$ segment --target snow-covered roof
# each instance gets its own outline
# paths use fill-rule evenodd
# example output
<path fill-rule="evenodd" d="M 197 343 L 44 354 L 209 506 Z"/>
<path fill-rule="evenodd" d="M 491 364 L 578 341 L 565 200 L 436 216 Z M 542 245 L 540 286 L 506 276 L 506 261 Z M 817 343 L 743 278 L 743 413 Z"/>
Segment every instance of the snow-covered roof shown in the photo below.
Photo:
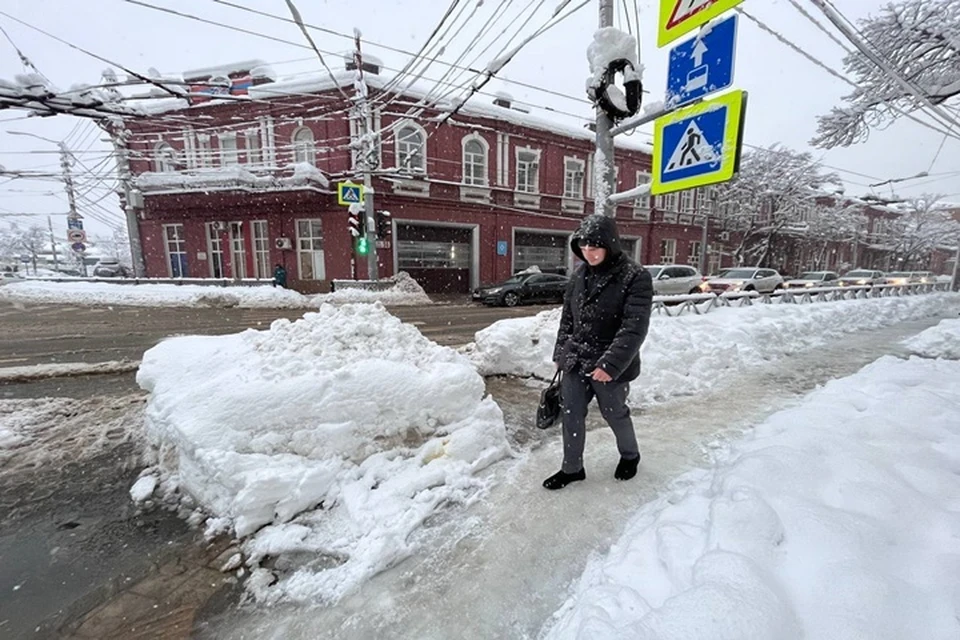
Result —
<path fill-rule="evenodd" d="M 241 61 L 187 71 L 182 72 L 185 80 L 200 79 L 215 76 L 228 76 L 234 74 L 246 72 L 250 72 L 255 68 L 268 66 L 266 62 L 258 59 Z"/>

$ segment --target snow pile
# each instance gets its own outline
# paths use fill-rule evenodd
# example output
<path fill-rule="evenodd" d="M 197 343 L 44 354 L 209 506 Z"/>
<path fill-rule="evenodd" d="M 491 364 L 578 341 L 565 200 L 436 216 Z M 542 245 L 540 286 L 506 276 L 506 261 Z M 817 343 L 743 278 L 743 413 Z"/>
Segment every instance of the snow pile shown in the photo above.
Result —
<path fill-rule="evenodd" d="M 238 165 L 210 168 L 193 169 L 188 172 L 145 172 L 136 177 L 136 187 L 143 190 L 193 189 L 207 187 L 249 187 L 262 189 L 308 185 L 313 185 L 323 188 L 329 188 L 329 180 L 318 168 L 306 162 L 301 162 L 278 167 L 259 167 L 260 171 L 267 170 L 274 172 L 289 172 L 288 176 L 272 175 L 257 175 L 245 167 Z"/>
<path fill-rule="evenodd" d="M 641 352 L 642 374 L 632 386 L 630 400 L 634 406 L 675 396 L 692 395 L 718 385 L 729 375 L 745 371 L 758 364 L 819 345 L 853 331 L 878 328 L 906 320 L 927 317 L 956 307 L 959 298 L 951 294 L 930 294 L 910 297 L 845 301 L 804 305 L 781 304 L 719 309 L 704 315 L 689 315 L 678 317 L 653 316 L 647 339 Z M 554 371 L 552 357 L 561 309 L 542 312 L 535 317 L 502 320 L 476 334 L 475 342 L 464 349 L 482 375 L 508 374 L 549 379 Z"/>
<path fill-rule="evenodd" d="M 401 271 L 386 281 L 392 284 L 387 289 L 379 290 L 373 290 L 354 288 L 348 288 L 337 290 L 329 294 L 323 294 L 316 296 L 316 300 L 322 303 L 340 304 L 351 303 L 367 303 L 380 302 L 385 305 L 402 306 L 409 306 L 433 303 L 420 285 L 406 272 Z"/>
<path fill-rule="evenodd" d="M 556 639 L 655 638 L 665 640 L 699 638 L 960 638 L 960 461 L 960 361 L 884 358 L 846 379 L 836 380 L 806 397 L 800 406 L 775 414 L 710 469 L 685 476 L 686 487 L 643 507 L 605 557 L 589 563 L 572 599 L 556 615 L 558 622 L 546 637 Z"/>
<path fill-rule="evenodd" d="M 913 353 L 926 357 L 960 360 L 960 319 L 945 319 L 935 326 L 904 342 L 908 349 Z"/>
<path fill-rule="evenodd" d="M 34 280 L 9 284 L 0 288 L 0 300 L 25 303 L 67 304 L 85 306 L 121 305 L 144 307 L 154 306 L 177 307 L 232 307 L 255 308 L 315 308 L 316 304 L 312 299 L 291 290 L 269 286 L 237 286 L 225 287 L 213 286 L 140 283 L 135 285 L 109 282 L 46 282 Z"/>
<path fill-rule="evenodd" d="M 594 41 L 588 46 L 587 55 L 591 76 L 587 82 L 588 90 L 598 87 L 603 76 L 610 63 L 622 59 L 628 60 L 633 66 L 637 73 L 642 72 L 639 66 L 637 40 L 633 36 L 613 27 L 607 27 L 597 30 L 594 34 Z"/>
<path fill-rule="evenodd" d="M 484 398 L 484 382 L 465 358 L 424 338 L 414 326 L 404 324 L 378 305 L 327 305 L 297 321 L 276 320 L 269 329 L 218 337 L 184 337 L 167 340 L 146 352 L 136 380 L 150 394 L 145 426 L 157 466 L 161 479 L 159 494 L 169 496 L 176 488 L 215 518 L 209 527 L 230 527 L 238 537 L 250 537 L 243 546 L 253 573 L 246 586 L 261 600 L 332 601 L 416 550 L 409 535 L 446 504 L 472 502 L 486 485 L 474 474 L 509 453 L 501 410 L 491 398 Z M 266 568 L 276 555 L 309 557 L 307 564 L 276 574 Z"/>

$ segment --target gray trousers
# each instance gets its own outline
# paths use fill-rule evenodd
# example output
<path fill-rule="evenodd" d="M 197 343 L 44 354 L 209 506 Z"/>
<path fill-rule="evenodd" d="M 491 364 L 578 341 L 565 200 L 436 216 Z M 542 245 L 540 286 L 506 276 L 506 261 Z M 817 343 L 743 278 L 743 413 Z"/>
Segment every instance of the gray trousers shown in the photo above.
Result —
<path fill-rule="evenodd" d="M 595 396 L 602 416 L 614 432 L 621 457 L 632 459 L 640 455 L 629 408 L 626 404 L 629 388 L 629 382 L 598 382 L 576 370 L 562 375 L 561 388 L 561 395 L 564 453 L 562 467 L 564 473 L 575 473 L 583 469 L 583 454 L 585 442 L 585 421 L 590 402 Z"/>

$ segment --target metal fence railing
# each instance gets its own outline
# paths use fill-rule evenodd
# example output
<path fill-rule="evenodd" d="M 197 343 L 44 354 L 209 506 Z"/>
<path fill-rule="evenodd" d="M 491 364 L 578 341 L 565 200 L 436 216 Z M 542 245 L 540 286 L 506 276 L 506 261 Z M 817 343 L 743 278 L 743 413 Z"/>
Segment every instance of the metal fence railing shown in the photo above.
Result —
<path fill-rule="evenodd" d="M 885 298 L 917 295 L 950 290 L 950 283 L 933 283 L 929 284 L 917 284 L 829 287 L 794 289 L 780 289 L 770 293 L 761 293 L 754 291 L 717 294 L 710 293 L 669 296 L 653 296 L 653 313 L 674 317 L 687 313 L 701 315 L 719 308 L 730 308 L 750 306 L 757 304 L 807 304 L 859 299 Z"/>

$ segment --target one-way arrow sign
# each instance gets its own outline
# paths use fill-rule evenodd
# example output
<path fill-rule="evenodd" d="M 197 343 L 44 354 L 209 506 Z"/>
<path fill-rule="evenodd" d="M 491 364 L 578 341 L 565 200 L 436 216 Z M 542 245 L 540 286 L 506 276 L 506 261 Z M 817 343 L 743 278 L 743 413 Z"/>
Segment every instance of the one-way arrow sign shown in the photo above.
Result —
<path fill-rule="evenodd" d="M 704 32 L 676 46 L 670 51 L 669 62 L 666 103 L 668 107 L 681 106 L 710 94 L 732 86 L 734 68 L 738 17 L 734 15 L 703 30 Z"/>

